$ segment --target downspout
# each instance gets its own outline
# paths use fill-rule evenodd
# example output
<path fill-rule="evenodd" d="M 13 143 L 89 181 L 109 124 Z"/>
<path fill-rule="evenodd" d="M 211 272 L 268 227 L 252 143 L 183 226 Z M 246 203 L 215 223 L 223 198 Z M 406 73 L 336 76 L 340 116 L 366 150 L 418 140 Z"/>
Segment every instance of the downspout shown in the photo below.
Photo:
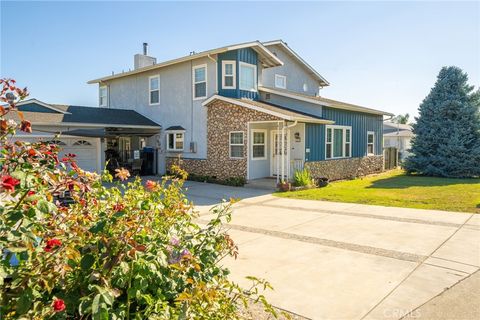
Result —
<path fill-rule="evenodd" d="M 287 150 L 287 181 L 290 177 L 290 151 L 292 150 Z M 289 138 L 289 134 L 288 133 L 290 128 L 291 128 L 297 125 L 298 121 L 299 120 L 295 120 L 293 123 L 293 124 L 288 125 L 285 127 L 283 128 L 287 129 L 287 138 Z M 288 146 L 288 139 L 287 141 L 287 148 Z M 283 137 L 283 134 L 282 132 L 282 136 Z M 282 138 L 282 140 L 284 139 Z M 282 173 L 283 175 L 283 172 Z"/>

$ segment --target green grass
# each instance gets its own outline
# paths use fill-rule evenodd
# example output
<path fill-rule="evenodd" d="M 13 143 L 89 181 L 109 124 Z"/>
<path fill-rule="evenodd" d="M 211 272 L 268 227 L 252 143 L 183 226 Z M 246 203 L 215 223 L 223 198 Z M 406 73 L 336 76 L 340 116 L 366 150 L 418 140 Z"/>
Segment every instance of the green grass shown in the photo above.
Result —
<path fill-rule="evenodd" d="M 480 179 L 456 179 L 406 175 L 402 170 L 395 170 L 384 173 L 348 181 L 331 182 L 327 187 L 299 191 L 274 193 L 279 197 L 354 203 L 400 207 L 443 210 L 465 212 L 480 213 Z"/>

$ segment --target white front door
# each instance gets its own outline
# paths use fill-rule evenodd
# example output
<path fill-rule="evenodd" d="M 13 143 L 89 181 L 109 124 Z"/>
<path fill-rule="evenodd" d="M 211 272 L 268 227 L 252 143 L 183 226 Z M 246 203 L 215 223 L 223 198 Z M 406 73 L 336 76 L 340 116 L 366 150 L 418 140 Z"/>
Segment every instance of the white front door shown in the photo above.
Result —
<path fill-rule="evenodd" d="M 271 175 L 273 176 L 282 175 L 282 153 L 284 154 L 283 158 L 284 166 L 284 175 L 287 175 L 288 167 L 289 134 L 285 129 L 284 135 L 283 148 L 282 147 L 282 140 L 281 138 L 282 134 L 281 130 L 273 130 L 271 136 L 272 142 L 271 144 L 272 148 L 270 165 L 271 169 Z"/>

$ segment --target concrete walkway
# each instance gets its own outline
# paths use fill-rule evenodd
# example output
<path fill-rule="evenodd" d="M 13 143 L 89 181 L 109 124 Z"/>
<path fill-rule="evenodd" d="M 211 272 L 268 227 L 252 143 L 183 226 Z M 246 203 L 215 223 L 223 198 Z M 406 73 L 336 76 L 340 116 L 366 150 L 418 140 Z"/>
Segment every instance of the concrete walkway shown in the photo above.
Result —
<path fill-rule="evenodd" d="M 210 219 L 208 209 L 221 198 L 238 197 L 245 199 L 234 206 L 233 219 L 228 226 L 229 232 L 238 245 L 240 253 L 239 258 L 223 261 L 231 269 L 233 280 L 246 286 L 250 283 L 243 277 L 251 274 L 269 280 L 275 289 L 265 294 L 274 305 L 312 319 L 398 319 L 410 313 L 444 291 L 480 269 L 480 215 L 352 204 L 278 198 L 258 189 L 232 188 L 203 183 L 187 182 L 189 197 L 198 204 L 197 208 L 201 211 L 200 223 Z M 473 296 L 464 296 L 466 303 L 476 303 Z"/>

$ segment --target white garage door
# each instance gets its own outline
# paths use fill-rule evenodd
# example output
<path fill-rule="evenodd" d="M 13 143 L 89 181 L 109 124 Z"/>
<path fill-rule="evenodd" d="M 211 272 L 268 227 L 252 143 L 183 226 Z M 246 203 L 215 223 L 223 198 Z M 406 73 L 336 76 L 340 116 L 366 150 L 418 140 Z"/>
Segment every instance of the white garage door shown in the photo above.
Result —
<path fill-rule="evenodd" d="M 97 171 L 97 167 L 98 159 L 97 147 L 98 139 L 86 138 L 81 137 L 77 138 L 68 139 L 66 138 L 60 139 L 60 145 L 61 149 L 59 157 L 61 159 L 65 155 L 70 153 L 76 155 L 75 159 L 79 167 L 84 170 L 89 171 Z"/>

